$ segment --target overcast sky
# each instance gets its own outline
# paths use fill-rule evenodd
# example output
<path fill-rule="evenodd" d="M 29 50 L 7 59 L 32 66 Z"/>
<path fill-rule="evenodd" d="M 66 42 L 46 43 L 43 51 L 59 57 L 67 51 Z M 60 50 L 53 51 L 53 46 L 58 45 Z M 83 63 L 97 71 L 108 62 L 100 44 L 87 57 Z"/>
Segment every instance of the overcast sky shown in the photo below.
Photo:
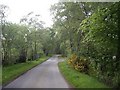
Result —
<path fill-rule="evenodd" d="M 48 27 L 52 25 L 53 24 L 52 20 L 52 16 L 50 16 L 50 12 L 49 10 L 51 5 L 58 2 L 58 0 L 0 0 L 0 4 L 3 4 L 9 6 L 10 10 L 8 17 L 8 21 L 11 21 L 15 23 L 19 23 L 20 19 L 24 16 L 28 14 L 28 13 L 32 11 L 36 14 L 40 14 L 41 16 L 41 20 L 42 20 L 46 23 L 45 26 Z"/>

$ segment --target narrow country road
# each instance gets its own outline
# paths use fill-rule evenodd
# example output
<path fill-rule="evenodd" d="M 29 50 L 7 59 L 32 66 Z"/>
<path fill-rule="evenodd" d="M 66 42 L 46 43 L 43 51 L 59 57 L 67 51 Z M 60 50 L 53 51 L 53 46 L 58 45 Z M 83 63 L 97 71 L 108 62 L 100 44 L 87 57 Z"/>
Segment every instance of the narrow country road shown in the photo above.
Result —
<path fill-rule="evenodd" d="M 50 58 L 46 61 L 32 69 L 27 72 L 19 77 L 9 84 L 4 87 L 5 88 L 69 88 L 69 86 L 65 80 L 64 79 L 59 71 L 58 66 L 58 62 L 62 61 L 62 59 L 59 59 L 57 55 L 54 56 Z"/>

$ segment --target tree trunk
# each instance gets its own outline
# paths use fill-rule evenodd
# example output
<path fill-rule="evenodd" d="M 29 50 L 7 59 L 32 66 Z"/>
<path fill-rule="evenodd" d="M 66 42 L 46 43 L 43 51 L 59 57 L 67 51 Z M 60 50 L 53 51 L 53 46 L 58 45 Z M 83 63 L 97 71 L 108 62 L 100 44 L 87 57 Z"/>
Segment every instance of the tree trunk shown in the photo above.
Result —
<path fill-rule="evenodd" d="M 22 49 L 20 53 L 19 59 L 19 63 L 27 62 L 26 61 L 26 53 L 25 49 Z"/>

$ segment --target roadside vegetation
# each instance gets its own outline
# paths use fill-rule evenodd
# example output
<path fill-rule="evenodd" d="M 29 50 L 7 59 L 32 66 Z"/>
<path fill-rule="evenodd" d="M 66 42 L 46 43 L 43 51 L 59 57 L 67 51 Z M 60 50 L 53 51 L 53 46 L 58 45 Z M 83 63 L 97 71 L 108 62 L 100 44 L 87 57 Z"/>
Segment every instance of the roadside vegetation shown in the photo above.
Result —
<path fill-rule="evenodd" d="M 68 65 L 67 61 L 63 61 L 65 62 L 60 62 L 59 64 L 59 68 L 61 72 L 70 85 L 74 88 L 110 88 L 108 86 L 103 83 L 99 81 L 95 78 L 83 73 L 81 73 L 77 71 Z"/>
<path fill-rule="evenodd" d="M 84 78 L 86 83 L 81 83 L 82 84 L 83 86 L 80 85 L 75 84 L 78 88 L 79 86 L 83 87 L 92 87 L 91 83 L 95 82 L 91 82 L 90 86 L 84 86 L 87 82 L 86 78 L 85 78 L 84 74 L 89 75 L 91 77 L 97 78 L 97 80 L 101 81 L 107 85 L 114 88 L 120 88 L 120 31 L 118 23 L 119 23 L 118 18 L 119 20 L 118 14 L 119 16 L 119 8 L 120 2 L 112 3 L 112 2 L 107 3 L 99 2 L 95 3 L 89 2 L 61 2 L 56 4 L 51 8 L 51 12 L 53 13 L 54 17 L 54 23 L 53 28 L 55 28 L 58 33 L 57 33 L 59 38 L 60 44 L 60 49 L 63 56 L 67 56 L 69 65 L 63 64 L 62 63 L 63 67 L 70 67 L 76 70 L 80 73 L 80 76 Z M 71 77 L 70 81 L 76 83 L 81 82 L 79 78 L 76 82 L 75 80 L 77 79 Z M 69 75 L 74 75 L 74 71 L 67 76 L 69 79 Z M 66 71 L 65 73 L 68 71 L 64 70 Z"/>
<path fill-rule="evenodd" d="M 2 83 L 3 85 L 7 83 L 8 83 L 13 80 L 17 77 L 29 70 L 37 65 L 38 65 L 47 60 L 49 57 L 43 56 L 45 57 L 42 57 L 36 60 L 32 61 L 28 61 L 25 63 L 23 63 L 11 65 L 8 66 L 3 68 L 2 79 Z"/>

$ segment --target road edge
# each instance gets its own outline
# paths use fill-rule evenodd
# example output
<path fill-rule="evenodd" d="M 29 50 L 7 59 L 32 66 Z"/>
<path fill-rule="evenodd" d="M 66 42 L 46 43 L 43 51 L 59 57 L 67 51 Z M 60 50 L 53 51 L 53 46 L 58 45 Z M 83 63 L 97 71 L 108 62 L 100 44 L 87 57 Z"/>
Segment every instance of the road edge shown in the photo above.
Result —
<path fill-rule="evenodd" d="M 69 86 L 69 88 L 74 89 L 75 87 L 69 82 L 68 81 L 64 75 L 63 74 L 61 70 L 59 64 L 62 62 L 58 62 L 58 68 L 61 75 Z M 64 62 L 64 61 L 63 60 L 63 62 Z"/>

